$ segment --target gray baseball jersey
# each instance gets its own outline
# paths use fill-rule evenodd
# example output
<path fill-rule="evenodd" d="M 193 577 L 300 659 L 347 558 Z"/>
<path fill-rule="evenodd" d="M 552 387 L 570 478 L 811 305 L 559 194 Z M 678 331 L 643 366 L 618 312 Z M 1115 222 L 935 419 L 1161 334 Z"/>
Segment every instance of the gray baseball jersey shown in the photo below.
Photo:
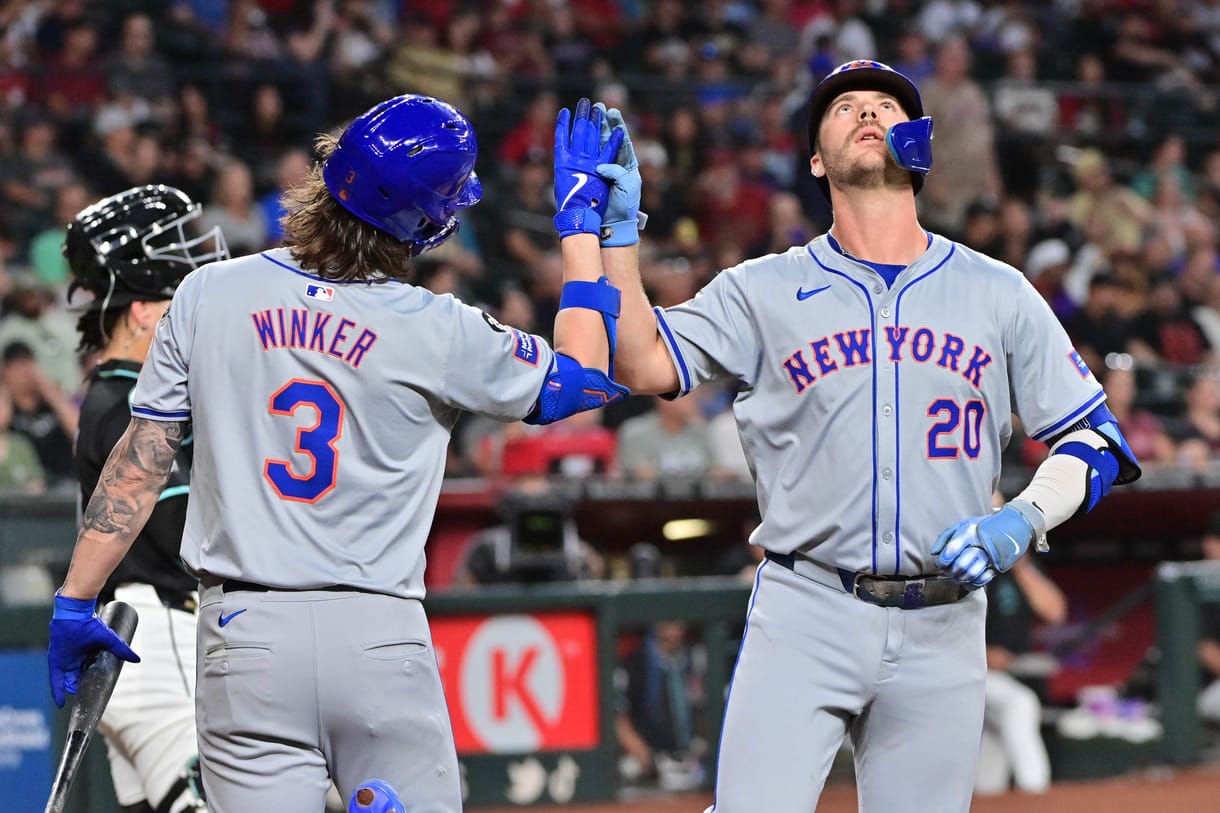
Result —
<path fill-rule="evenodd" d="M 1103 401 L 1104 393 L 1042 298 L 1017 270 L 936 235 L 926 251 L 887 288 L 874 271 L 833 249 L 825 238 L 723 271 L 689 302 L 658 312 L 661 334 L 669 346 L 683 393 L 702 383 L 731 375 L 746 385 L 734 408 L 743 444 L 756 478 L 762 521 L 752 541 L 778 553 L 801 552 L 827 565 L 864 573 L 913 575 L 938 571 L 928 552 L 940 532 L 962 518 L 988 513 L 1015 411 L 1032 437 L 1043 440 L 1073 423 Z"/>
<path fill-rule="evenodd" d="M 450 430 L 462 409 L 508 421 L 524 418 L 536 401 L 554 354 L 541 338 L 503 326 L 479 310 L 408 284 L 328 282 L 301 271 L 284 248 L 206 266 L 183 280 L 158 331 L 132 398 L 132 415 L 159 420 L 191 419 L 196 442 L 193 483 L 182 547 L 183 560 L 196 573 L 291 589 L 341 585 L 413 599 L 423 596 L 424 549 L 441 485 Z"/>

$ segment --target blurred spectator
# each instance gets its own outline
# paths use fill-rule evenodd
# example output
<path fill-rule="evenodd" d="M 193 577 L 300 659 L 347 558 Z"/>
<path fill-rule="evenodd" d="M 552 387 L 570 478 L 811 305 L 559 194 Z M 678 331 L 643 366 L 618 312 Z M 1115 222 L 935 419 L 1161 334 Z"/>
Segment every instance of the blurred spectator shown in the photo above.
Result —
<path fill-rule="evenodd" d="M 666 790 L 688 790 L 698 786 L 704 777 L 700 759 L 705 748 L 697 734 L 702 696 L 702 676 L 705 667 L 700 656 L 687 642 L 688 626 L 682 621 L 658 621 L 652 625 L 638 648 L 624 659 L 616 671 L 615 680 L 620 700 L 615 725 L 618 742 L 624 756 L 620 763 L 620 776 L 627 780 L 654 779 Z"/>
<path fill-rule="evenodd" d="M 930 51 L 927 37 L 915 25 L 909 25 L 899 36 L 895 45 L 895 55 L 890 64 L 894 68 L 908 77 L 919 86 L 934 73 L 934 61 Z"/>
<path fill-rule="evenodd" d="M 771 195 L 768 206 L 768 235 L 765 242 L 754 248 L 747 249 L 750 255 L 781 253 L 794 246 L 802 245 L 812 240 L 816 235 L 813 225 L 804 214 L 798 198 L 793 194 L 786 192 L 777 192 Z"/>
<path fill-rule="evenodd" d="M 212 117 L 208 98 L 198 85 L 187 83 L 182 85 L 177 94 L 176 117 L 169 127 L 176 142 L 182 144 L 197 139 L 201 140 L 205 146 L 216 148 L 220 147 L 225 136 Z M 192 199 L 199 200 L 193 194 Z"/>
<path fill-rule="evenodd" d="M 600 56 L 591 35 L 579 27 L 578 12 L 569 2 L 554 5 L 548 12 L 544 24 L 543 42 L 550 61 L 555 66 L 556 74 L 570 81 L 586 80 L 592 75 L 593 65 Z M 591 26 L 592 30 L 596 30 L 598 26 Z M 611 3 L 612 8 L 618 4 Z"/>
<path fill-rule="evenodd" d="M 36 110 L 27 110 L 18 115 L 16 122 L 17 148 L 14 152 L 0 156 L 0 221 L 13 236 L 24 244 L 46 224 L 50 223 L 55 193 L 73 179 L 72 165 L 56 146 L 57 136 L 57 125 L 43 113 Z"/>
<path fill-rule="evenodd" d="M 1123 283 L 1108 274 L 1097 274 L 1090 280 L 1087 296 L 1082 306 L 1064 325 L 1075 346 L 1091 369 L 1104 369 L 1106 358 L 1110 353 L 1126 353 L 1129 340 L 1133 333 L 1130 323 L 1123 315 L 1120 306 Z"/>
<path fill-rule="evenodd" d="M 1065 280 L 1071 265 L 1071 250 L 1065 242 L 1056 238 L 1050 238 L 1037 244 L 1032 248 L 1024 266 L 1025 273 L 1038 291 L 1051 307 L 1061 322 L 1065 322 L 1078 310 L 1078 305 L 1065 288 Z"/>
<path fill-rule="evenodd" d="M 77 409 L 68 401 L 63 392 L 38 365 L 29 346 L 19 341 L 12 341 L 0 350 L 0 381 L 10 397 L 13 411 L 12 430 L 26 437 L 34 447 L 50 484 L 74 484 L 74 465 L 72 440 L 75 436 L 78 417 Z"/>
<path fill-rule="evenodd" d="M 1204 678 L 1204 686 L 1198 699 L 1198 712 L 1205 721 L 1213 725 L 1220 725 L 1220 605 L 1208 603 L 1202 606 L 1202 623 L 1201 638 L 1198 648 L 1198 655 Z M 1216 510 L 1208 517 L 1201 543 L 1202 559 L 1213 562 L 1220 562 L 1220 510 Z"/>
<path fill-rule="evenodd" d="M 970 202 L 965 211 L 961 232 L 958 238 L 961 242 L 973 249 L 996 257 L 1002 248 L 1000 230 L 999 207 L 988 198 Z"/>
<path fill-rule="evenodd" d="M 111 97 L 116 99 L 129 98 L 142 100 L 150 109 L 153 119 L 163 124 L 169 124 L 174 113 L 174 73 L 169 63 L 156 52 L 153 20 L 145 14 L 133 14 L 123 20 L 118 49 L 106 60 L 105 71 L 107 89 Z"/>
<path fill-rule="evenodd" d="M 556 251 L 558 242 L 552 221 L 555 211 L 555 201 L 552 189 L 553 175 L 551 161 L 538 156 L 529 156 L 519 165 L 506 196 L 504 209 L 499 214 L 500 253 L 507 267 L 502 270 L 523 280 L 542 263 L 544 254 Z"/>
<path fill-rule="evenodd" d="M 619 468 L 627 476 L 639 479 L 650 479 L 680 477 L 699 477 L 709 472 L 714 463 L 714 452 L 707 423 L 700 413 L 696 398 L 684 397 L 671 400 L 654 398 L 654 410 L 629 419 L 619 427 L 618 442 Z"/>
<path fill-rule="evenodd" d="M 518 167 L 530 161 L 543 162 L 549 170 L 551 164 L 556 114 L 559 104 L 557 95 L 553 91 L 545 90 L 535 94 L 525 108 L 525 113 L 503 139 L 498 152 L 499 157 L 510 169 Z"/>
<path fill-rule="evenodd" d="M 336 11 L 329 32 L 329 75 L 332 94 L 338 98 L 347 98 L 346 105 L 363 107 L 381 100 L 383 94 L 379 83 L 379 74 L 388 48 L 395 40 L 395 28 L 377 14 L 376 4 L 367 0 L 339 0 L 335 3 Z"/>
<path fill-rule="evenodd" d="M 1099 369 L 1099 377 L 1107 396 L 1106 404 L 1119 423 L 1132 451 L 1145 470 L 1175 464 L 1177 454 L 1176 447 L 1159 418 L 1145 409 L 1136 406 L 1137 392 L 1136 377 L 1132 368 L 1124 366 L 1106 366 Z"/>
<path fill-rule="evenodd" d="M 1215 349 L 1210 347 L 1206 336 L 1183 301 L 1174 279 L 1168 276 L 1162 276 L 1152 281 L 1146 311 L 1136 320 L 1129 346 L 1130 353 L 1139 360 L 1146 362 L 1160 361 L 1180 365 L 1192 365 L 1209 362 L 1215 358 Z"/>
<path fill-rule="evenodd" d="M 424 94 L 446 100 L 467 114 L 474 113 L 468 108 L 467 81 L 472 75 L 499 70 L 491 56 L 475 47 L 481 24 L 478 12 L 470 7 L 455 13 L 441 25 L 433 24 L 421 12 L 409 14 L 403 20 L 398 44 L 392 45 L 387 68 L 387 77 L 394 91 Z"/>
<path fill-rule="evenodd" d="M 1170 434 L 1179 445 L 1179 462 L 1189 469 L 1200 472 L 1208 469 L 1220 460 L 1220 376 L 1213 370 L 1204 369 L 1191 374 L 1183 397 L 1185 408 L 1183 415 L 1169 425 Z"/>
<path fill-rule="evenodd" d="M 66 226 L 76 214 L 92 201 L 91 193 L 82 183 L 70 182 L 56 190 L 54 209 L 54 224 L 35 235 L 30 242 L 29 257 L 32 270 L 39 281 L 50 289 L 63 289 L 69 280 L 70 272 L 63 254 L 63 245 L 66 233 Z"/>
<path fill-rule="evenodd" d="M 1139 248 L 1144 230 L 1152 221 L 1153 211 L 1150 204 L 1126 187 L 1116 184 L 1111 175 L 1107 159 L 1100 150 L 1090 148 L 1079 152 L 1071 168 L 1078 189 L 1069 201 L 1069 216 L 1072 223 L 1092 242 L 1108 253 L 1117 251 L 1134 252 Z"/>
<path fill-rule="evenodd" d="M 936 128 L 936 149 L 944 155 L 952 155 L 955 160 L 937 166 L 936 172 L 929 173 L 917 202 L 920 206 L 920 217 L 931 229 L 951 234 L 959 234 L 969 202 L 983 198 L 999 200 L 1002 189 L 994 149 L 994 140 L 989 102 L 981 87 L 969 76 L 971 55 L 967 42 L 960 37 L 952 36 L 942 41 L 937 50 L 935 73 L 920 87 L 925 114 L 932 117 Z"/>
<path fill-rule="evenodd" d="M 0 492 L 7 493 L 17 492 L 31 494 L 42 493 L 46 487 L 46 478 L 36 449 L 26 436 L 12 429 L 13 407 L 8 393 L 0 390 Z"/>
<path fill-rule="evenodd" d="M 1157 145 L 1149 163 L 1133 175 L 1130 185 L 1133 191 L 1150 201 L 1155 199 L 1157 188 L 1165 177 L 1173 178 L 1182 197 L 1187 202 L 1192 202 L 1195 197 L 1195 183 L 1193 175 L 1186 165 L 1186 144 L 1179 134 L 1171 133 L 1163 138 Z"/>
<path fill-rule="evenodd" d="M 1006 792 L 1010 782 L 1025 793 L 1043 793 L 1048 790 L 1051 778 L 1050 760 L 1041 733 L 1041 703 L 1037 693 L 1019 679 L 1018 675 L 1031 673 L 1026 665 L 1035 664 L 1040 668 L 1032 675 L 1046 678 L 1045 664 L 1032 657 L 1034 624 L 1041 622 L 1058 625 L 1067 620 L 1067 600 L 1062 591 L 1037 568 L 1030 556 L 1025 556 L 1007 573 L 1001 574 L 987 586 L 988 604 L 986 631 L 988 669 L 986 679 L 984 726 L 975 790 L 980 794 Z"/>
<path fill-rule="evenodd" d="M 0 321 L 0 349 L 15 342 L 32 351 L 38 365 L 63 393 L 76 394 L 83 385 L 82 373 L 76 351 L 77 341 L 74 320 L 60 308 L 54 306 L 56 291 L 32 272 L 23 269 L 11 273 L 9 294 L 4 298 L 5 314 Z"/>
<path fill-rule="evenodd" d="M 1087 50 L 1076 57 L 1075 85 L 1058 94 L 1059 116 L 1059 125 L 1061 129 L 1092 141 L 1110 142 L 1116 140 L 1126 129 L 1128 116 L 1126 102 L 1121 92 L 1116 88 L 1108 85 L 1104 60 L 1100 54 Z"/>
<path fill-rule="evenodd" d="M 721 243 L 731 243 L 741 247 L 754 246 L 766 237 L 769 229 L 768 212 L 771 193 L 767 187 L 757 181 L 744 177 L 730 147 L 719 147 L 710 151 L 705 165 L 694 181 L 693 206 L 702 243 L 712 248 Z"/>
<path fill-rule="evenodd" d="M 267 235 L 266 240 L 269 245 L 278 245 L 283 235 L 282 227 L 280 221 L 286 211 L 281 199 L 283 191 L 296 183 L 307 175 L 311 167 L 311 156 L 304 148 L 290 148 L 281 154 L 276 165 L 275 185 L 257 200 L 267 226 Z"/>
<path fill-rule="evenodd" d="M 1046 146 L 1054 133 L 1058 117 L 1057 101 L 1054 91 L 1037 80 L 1037 52 L 1031 47 L 1023 47 L 1007 54 L 1005 74 L 994 85 L 993 94 L 997 131 L 996 147 L 1004 186 L 1008 194 L 1032 201 L 1039 186 L 1046 157 Z"/>
<path fill-rule="evenodd" d="M 98 58 L 98 34 L 96 26 L 83 16 L 65 28 L 62 50 L 46 62 L 38 83 L 38 97 L 43 107 L 60 123 L 72 129 L 83 129 L 91 119 L 95 108 L 105 99 L 106 89 L 105 71 Z"/>
<path fill-rule="evenodd" d="M 198 233 L 205 233 L 215 227 L 220 227 L 232 255 L 259 252 L 268 246 L 268 224 L 265 215 L 253 197 L 253 180 L 246 164 L 238 160 L 231 160 L 219 170 L 210 199 L 196 223 Z"/>
<path fill-rule="evenodd" d="M 279 157 L 287 148 L 304 146 L 306 140 L 296 118 L 290 116 L 286 110 L 283 90 L 275 83 L 263 83 L 256 88 L 250 103 L 249 119 L 234 134 L 232 149 L 237 158 L 244 162 L 255 181 L 256 188 L 267 189 L 276 182 L 275 173 Z"/>

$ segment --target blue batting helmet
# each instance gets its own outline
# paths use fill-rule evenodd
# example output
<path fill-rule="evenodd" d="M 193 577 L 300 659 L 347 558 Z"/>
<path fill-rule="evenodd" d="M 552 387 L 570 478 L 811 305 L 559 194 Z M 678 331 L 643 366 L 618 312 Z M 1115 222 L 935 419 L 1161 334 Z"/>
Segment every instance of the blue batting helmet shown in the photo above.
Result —
<path fill-rule="evenodd" d="M 886 134 L 887 144 L 896 163 L 911 172 L 913 188 L 916 193 L 922 188 L 924 176 L 932 167 L 931 145 L 932 135 L 932 119 L 924 116 L 921 98 L 917 87 L 908 77 L 884 63 L 871 60 L 854 60 L 840 65 L 828 74 L 815 88 L 811 96 L 809 112 L 809 142 L 811 151 L 817 142 L 818 131 L 827 108 L 839 95 L 854 90 L 872 90 L 888 93 L 898 101 L 910 121 L 892 126 Z M 829 201 L 829 181 L 823 176 L 815 179 Z"/>
<path fill-rule="evenodd" d="M 386 782 L 376 779 L 370 779 L 359 786 L 353 793 L 349 802 L 348 813 L 405 813 L 405 808 L 394 789 Z"/>
<path fill-rule="evenodd" d="M 430 96 L 402 95 L 378 104 L 354 120 L 341 135 L 333 153 L 327 159 L 322 170 L 324 182 L 337 201 L 352 214 L 408 245 L 412 257 L 436 246 L 455 233 L 459 225 L 455 213 L 480 201 L 483 187 L 474 171 L 478 144 L 471 123 L 454 107 Z"/>

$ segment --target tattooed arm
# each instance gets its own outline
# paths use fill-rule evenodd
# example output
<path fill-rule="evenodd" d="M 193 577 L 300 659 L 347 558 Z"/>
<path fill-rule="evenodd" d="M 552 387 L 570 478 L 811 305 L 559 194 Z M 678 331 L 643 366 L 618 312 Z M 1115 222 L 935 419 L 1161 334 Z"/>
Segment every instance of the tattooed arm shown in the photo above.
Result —
<path fill-rule="evenodd" d="M 106 580 L 124 557 L 154 508 L 171 469 L 178 449 L 189 430 L 189 422 L 172 422 L 133 418 L 127 430 L 111 452 L 83 516 L 82 525 L 61 594 L 73 598 L 91 598 L 98 595 Z"/>

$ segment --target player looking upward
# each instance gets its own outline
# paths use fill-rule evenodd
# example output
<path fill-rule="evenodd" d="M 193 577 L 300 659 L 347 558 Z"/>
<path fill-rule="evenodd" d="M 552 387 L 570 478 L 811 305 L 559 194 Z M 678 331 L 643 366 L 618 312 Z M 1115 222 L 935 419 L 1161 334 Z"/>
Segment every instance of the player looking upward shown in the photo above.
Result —
<path fill-rule="evenodd" d="M 196 655 L 194 645 L 198 600 L 196 580 L 181 566 L 179 551 L 186 514 L 192 444 L 182 444 L 149 519 L 131 549 L 107 581 L 99 599 L 124 601 L 136 610 L 140 620 L 131 645 L 145 654 L 140 668 L 122 671 L 99 725 L 107 746 L 116 796 L 124 813 L 173 813 L 205 809 L 198 793 L 194 700 Z M 94 493 L 107 456 L 130 422 L 129 399 L 158 323 L 182 279 L 200 265 L 229 256 L 219 227 L 199 236 L 187 232 L 203 209 L 180 190 L 160 184 L 132 188 L 84 208 L 67 226 L 64 250 L 72 275 L 71 294 L 80 288 L 92 295 L 78 321 L 81 350 L 100 353 L 82 402 L 75 452 L 82 507 Z"/>
<path fill-rule="evenodd" d="M 551 422 L 627 395 L 608 376 L 618 292 L 603 283 L 567 287 L 555 327 L 556 348 L 458 301 L 410 284 L 410 258 L 444 243 L 458 228 L 457 212 L 480 201 L 476 136 L 461 112 L 431 97 L 409 95 L 387 100 L 358 117 L 340 136 L 319 138 L 320 164 L 288 194 L 284 247 L 208 265 L 183 280 L 157 333 L 131 399 L 132 422 L 108 459 L 87 510 L 65 583 L 56 598 L 49 651 L 53 692 L 72 691 L 84 656 L 101 647 L 131 657 L 93 612 L 95 597 L 149 516 L 185 437 L 193 432 L 195 451 L 181 558 L 200 582 L 198 721 L 201 771 L 211 811 L 223 813 L 269 810 L 320 813 L 331 778 L 345 799 L 369 777 L 377 776 L 420 812 L 457 813 L 463 805 L 454 742 L 424 609 L 424 547 L 438 499 L 451 429 L 463 409 L 507 421 Z M 613 158 L 621 135 L 600 146 L 600 113 L 584 106 L 556 145 L 564 170 L 555 190 L 575 228 L 593 224 L 605 209 L 608 192 L 595 167 Z M 583 233 L 564 249 L 598 248 L 596 234 Z"/>
<path fill-rule="evenodd" d="M 914 83 L 881 63 L 863 60 L 843 64 L 818 85 L 810 99 L 811 172 L 833 205 L 833 228 L 809 243 L 724 270 L 689 302 L 652 311 L 640 285 L 636 228 L 640 181 L 629 139 L 602 175 L 613 182 L 600 253 L 585 249 L 568 257 L 569 279 L 604 273 L 623 291 L 615 374 L 635 392 L 683 396 L 704 382 L 735 377 L 741 386 L 733 410 L 756 483 L 762 521 L 751 540 L 768 551 L 757 575 L 721 738 L 714 813 L 806 813 L 814 808 L 844 735 L 852 740 L 862 812 L 966 813 L 970 804 L 983 717 L 985 584 L 1071 515 L 1089 510 L 1111 487 L 1138 478 L 1139 469 L 1105 404 L 1105 394 L 1040 296 L 1019 271 L 920 227 L 914 199 L 931 164 L 931 130 Z M 992 514 L 991 496 L 1012 429 L 1013 405 L 1030 434 L 1053 449 L 1024 492 Z M 625 130 L 621 114 L 610 110 L 607 125 Z"/>

